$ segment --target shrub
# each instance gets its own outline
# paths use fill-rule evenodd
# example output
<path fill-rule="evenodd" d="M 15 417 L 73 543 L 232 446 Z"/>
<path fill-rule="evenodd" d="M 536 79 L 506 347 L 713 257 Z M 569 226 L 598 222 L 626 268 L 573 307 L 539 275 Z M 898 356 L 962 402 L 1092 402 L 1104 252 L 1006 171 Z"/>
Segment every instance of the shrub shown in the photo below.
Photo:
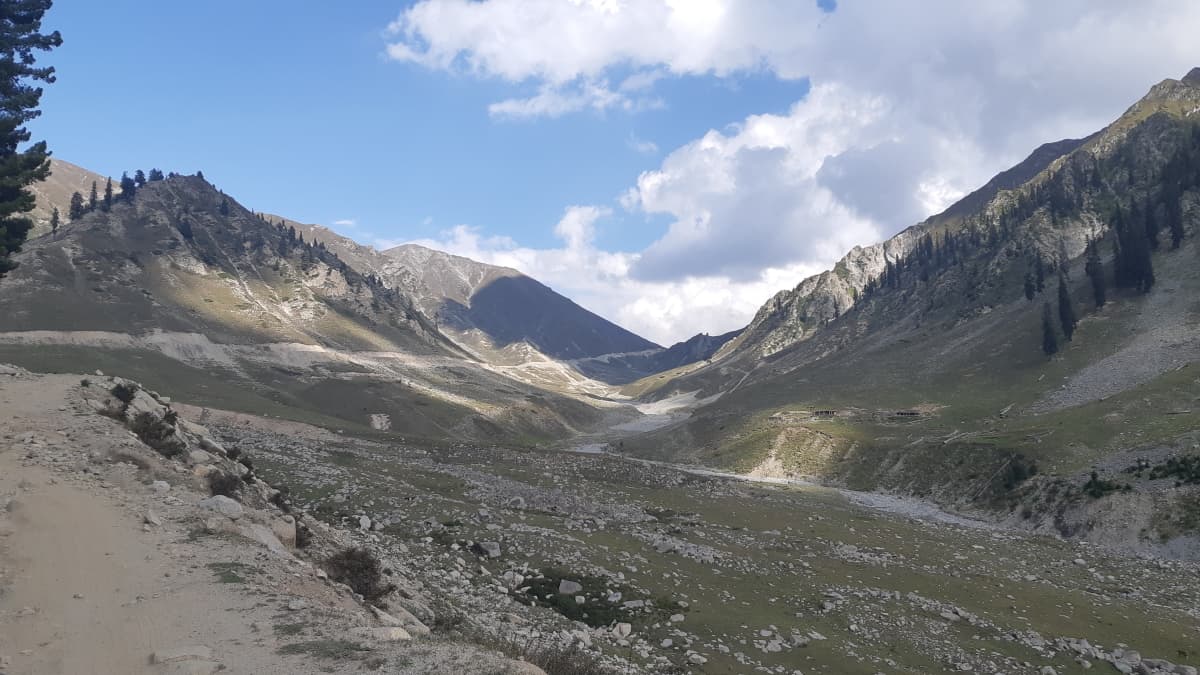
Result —
<path fill-rule="evenodd" d="M 310 528 L 297 520 L 296 527 L 296 547 L 299 549 L 307 548 L 313 541 L 313 534 Z"/>
<path fill-rule="evenodd" d="M 208 481 L 210 493 L 214 496 L 221 495 L 234 499 L 239 499 L 239 494 L 243 485 L 243 480 L 237 475 L 227 472 L 217 470 L 208 475 Z"/>
<path fill-rule="evenodd" d="M 1093 471 L 1090 476 L 1089 480 L 1084 484 L 1082 490 L 1088 496 L 1094 499 L 1100 498 L 1112 492 L 1119 491 L 1131 491 L 1132 487 L 1128 484 L 1123 485 L 1100 478 L 1097 472 Z"/>
<path fill-rule="evenodd" d="M 80 382 L 81 387 L 90 387 L 91 383 L 90 379 L 86 378 L 83 378 Z"/>
<path fill-rule="evenodd" d="M 132 402 L 138 390 L 136 386 L 124 383 L 120 383 L 113 387 L 109 392 L 118 400 L 127 405 Z"/>
<path fill-rule="evenodd" d="M 380 561 L 372 552 L 365 548 L 348 548 L 328 558 L 322 566 L 331 579 L 345 584 L 368 601 L 374 602 L 395 590 L 396 585 L 384 582 Z"/>
<path fill-rule="evenodd" d="M 143 443 L 167 457 L 173 457 L 183 452 L 186 448 L 186 444 L 176 435 L 174 426 L 169 424 L 150 413 L 143 412 L 138 414 L 130 424 L 130 428 Z"/>

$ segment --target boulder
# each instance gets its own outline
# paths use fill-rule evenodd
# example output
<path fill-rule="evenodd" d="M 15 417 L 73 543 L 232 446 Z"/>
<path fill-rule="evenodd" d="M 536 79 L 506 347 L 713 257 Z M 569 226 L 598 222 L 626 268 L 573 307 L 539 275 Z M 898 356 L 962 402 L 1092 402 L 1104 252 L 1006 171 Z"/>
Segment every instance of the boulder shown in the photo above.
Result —
<path fill-rule="evenodd" d="M 372 612 L 380 623 L 387 627 L 401 627 L 405 629 L 412 635 L 419 637 L 428 637 L 432 633 L 427 626 L 415 616 L 403 607 L 393 607 L 391 614 L 373 606 L 369 606 Z"/>
<path fill-rule="evenodd" d="M 560 584 L 558 588 L 558 593 L 562 595 L 574 595 L 583 590 L 582 585 L 574 581 L 564 579 L 560 581 Z"/>
<path fill-rule="evenodd" d="M 612 632 L 615 637 L 619 639 L 626 639 L 632 634 L 632 624 L 623 622 L 615 625 Z"/>
<path fill-rule="evenodd" d="M 188 453 L 187 458 L 188 464 L 192 466 L 201 465 L 208 465 L 213 463 L 216 459 L 211 454 L 202 450 L 194 450 Z"/>
<path fill-rule="evenodd" d="M 199 501 L 198 506 L 203 509 L 219 513 L 233 520 L 240 518 L 244 512 L 242 505 L 236 501 L 223 495 L 218 495 Z"/>
<path fill-rule="evenodd" d="M 273 553 L 281 557 L 290 558 L 291 554 L 283 544 L 275 535 L 272 529 L 257 523 L 253 523 L 239 528 L 239 533 L 246 538 L 261 543 Z"/>
<path fill-rule="evenodd" d="M 285 515 L 271 520 L 271 529 L 278 540 L 285 546 L 289 548 L 295 548 L 297 536 L 295 518 L 289 515 Z"/>
<path fill-rule="evenodd" d="M 490 541 L 485 542 L 478 542 L 473 545 L 473 550 L 476 554 L 490 558 L 500 558 L 502 551 L 501 546 L 498 542 Z"/>

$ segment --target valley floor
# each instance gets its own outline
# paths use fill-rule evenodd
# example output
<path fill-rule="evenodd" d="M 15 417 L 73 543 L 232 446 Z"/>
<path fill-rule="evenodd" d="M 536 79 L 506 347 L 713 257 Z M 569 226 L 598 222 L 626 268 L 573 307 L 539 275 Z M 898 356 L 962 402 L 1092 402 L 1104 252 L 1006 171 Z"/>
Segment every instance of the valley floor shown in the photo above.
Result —
<path fill-rule="evenodd" d="M 296 422 L 176 405 L 181 417 L 204 423 L 224 445 L 252 456 L 256 472 L 277 487 L 287 485 L 296 510 L 342 529 L 339 537 L 378 552 L 400 590 L 387 601 L 427 623 L 432 635 L 394 644 L 348 637 L 371 621 L 360 605 L 321 579 L 305 551 L 280 555 L 239 537 L 207 534 L 184 470 L 161 476 L 118 458 L 145 448 L 118 424 L 89 410 L 77 377 L 27 375 L 0 376 L 0 401 L 11 414 L 0 422 L 0 585 L 0 673 L 196 673 L 200 660 L 149 666 L 149 654 L 202 645 L 230 673 L 313 672 L 502 673 L 529 666 L 498 657 L 496 646 L 547 644 L 577 653 L 576 668 L 596 658 L 592 671 L 546 668 L 546 672 L 845 673 L 1081 673 L 1086 670 L 1193 673 L 1200 656 L 1200 566 L 1193 563 L 1121 557 L 1079 543 L 914 518 L 865 507 L 825 487 L 751 483 L 602 455 L 465 446 L 423 447 L 349 437 Z M 165 493 L 150 487 L 156 477 L 173 483 Z M 151 509 L 162 525 L 144 524 Z"/>

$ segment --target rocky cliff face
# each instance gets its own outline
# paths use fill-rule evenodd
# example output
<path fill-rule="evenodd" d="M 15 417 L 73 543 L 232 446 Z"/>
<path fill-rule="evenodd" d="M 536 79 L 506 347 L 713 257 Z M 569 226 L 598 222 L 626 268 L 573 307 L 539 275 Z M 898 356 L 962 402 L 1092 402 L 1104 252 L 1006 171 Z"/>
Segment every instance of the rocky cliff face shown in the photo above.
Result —
<path fill-rule="evenodd" d="M 996 220 L 1015 207 L 1024 194 L 1023 186 L 1040 184 L 1050 174 L 1066 170 L 1072 175 L 1062 181 L 1064 198 L 1074 199 L 1088 188 L 1076 180 L 1097 162 L 1120 152 L 1137 154 L 1139 163 L 1162 164 L 1176 145 L 1173 120 L 1186 119 L 1200 112 L 1200 67 L 1180 80 L 1164 80 L 1108 127 L 1083 139 L 1070 139 L 1042 145 L 1017 166 L 1005 171 L 941 213 L 878 244 L 853 249 L 831 269 L 801 282 L 796 288 L 778 293 L 761 308 L 740 338 L 718 353 L 718 359 L 745 352 L 761 357 L 773 355 L 813 336 L 820 328 L 848 311 L 859 299 L 867 283 L 883 274 L 887 260 L 896 261 L 908 255 L 924 234 L 961 229 L 968 219 L 971 227 L 980 227 L 986 220 Z M 1032 254 L 1050 262 L 1071 260 L 1082 254 L 1088 238 L 1105 232 L 1107 225 L 1096 218 L 1096 213 L 1085 211 L 1072 218 L 1060 219 L 1035 212 L 1027 223 L 1025 239 L 1009 240 L 991 266 L 990 274 L 1001 277 L 1012 258 Z"/>

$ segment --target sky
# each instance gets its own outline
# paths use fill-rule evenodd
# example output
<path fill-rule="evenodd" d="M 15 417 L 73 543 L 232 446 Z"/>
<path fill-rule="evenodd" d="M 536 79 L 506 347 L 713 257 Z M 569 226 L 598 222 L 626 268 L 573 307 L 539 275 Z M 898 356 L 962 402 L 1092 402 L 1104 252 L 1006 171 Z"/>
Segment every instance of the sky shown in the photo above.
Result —
<path fill-rule="evenodd" d="M 43 98 L 43 116 L 30 127 L 60 158 L 104 174 L 152 168 L 189 173 L 197 170 L 249 208 L 321 225 L 380 248 L 410 241 L 523 271 L 597 313 L 665 346 L 703 331 L 714 335 L 744 326 L 768 298 L 829 267 L 853 246 L 874 243 L 944 208 L 1044 142 L 1087 135 L 1116 117 L 1157 82 L 1200 65 L 1194 38 L 1200 4 L 1189 0 L 973 0 L 383 0 L 332 3 L 228 0 L 188 3 L 145 0 L 57 1 L 44 25 L 62 32 L 65 44 L 42 60 L 59 70 Z"/>

